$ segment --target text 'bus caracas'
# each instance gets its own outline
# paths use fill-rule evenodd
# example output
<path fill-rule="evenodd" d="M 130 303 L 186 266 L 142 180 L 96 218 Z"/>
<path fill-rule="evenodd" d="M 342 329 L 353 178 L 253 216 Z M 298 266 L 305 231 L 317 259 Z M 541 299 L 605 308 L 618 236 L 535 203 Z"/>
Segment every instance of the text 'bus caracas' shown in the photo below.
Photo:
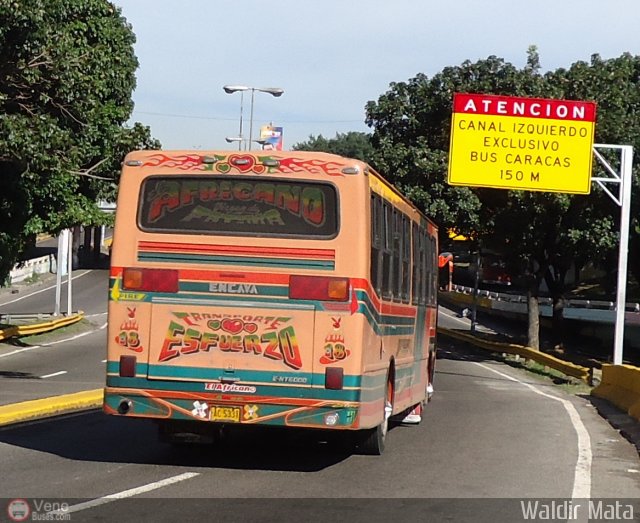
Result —
<path fill-rule="evenodd" d="M 382 453 L 390 415 L 416 424 L 421 418 L 421 409 L 430 394 L 435 362 L 437 271 L 437 228 L 376 172 L 362 162 L 324 153 L 264 151 L 258 153 L 162 151 L 137 151 L 126 156 L 120 183 L 111 258 L 109 298 L 108 357 L 104 409 L 108 414 L 158 419 L 161 435 L 168 440 L 208 435 L 223 426 L 265 425 L 354 431 L 362 453 Z"/>

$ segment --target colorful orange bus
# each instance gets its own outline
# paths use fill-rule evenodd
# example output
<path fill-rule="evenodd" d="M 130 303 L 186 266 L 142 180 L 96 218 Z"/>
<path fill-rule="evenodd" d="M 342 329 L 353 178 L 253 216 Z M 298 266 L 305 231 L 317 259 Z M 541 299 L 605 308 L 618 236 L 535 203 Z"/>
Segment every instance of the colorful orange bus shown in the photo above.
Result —
<path fill-rule="evenodd" d="M 437 272 L 437 227 L 367 164 L 327 153 L 266 151 L 245 152 L 136 151 L 126 156 L 120 182 L 111 255 L 108 318 L 108 356 L 104 411 L 111 415 L 157 419 L 163 439 L 176 442 L 208 438 L 225 426 L 265 425 L 350 431 L 362 453 L 381 454 L 390 418 L 416 423 L 430 395 L 435 363 Z"/>

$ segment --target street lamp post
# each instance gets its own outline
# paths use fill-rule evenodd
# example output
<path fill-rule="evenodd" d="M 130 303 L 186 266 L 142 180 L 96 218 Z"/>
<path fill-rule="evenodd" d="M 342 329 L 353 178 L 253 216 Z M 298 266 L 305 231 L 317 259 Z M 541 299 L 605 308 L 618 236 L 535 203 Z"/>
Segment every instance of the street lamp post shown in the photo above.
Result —
<path fill-rule="evenodd" d="M 255 91 L 267 93 L 275 97 L 281 96 L 284 92 L 284 90 L 280 88 L 270 87 L 262 88 L 252 87 L 241 85 L 226 85 L 222 87 L 227 94 L 232 94 L 236 92 L 241 92 L 241 108 L 240 117 L 239 150 L 241 150 L 243 138 L 242 133 L 243 120 L 242 116 L 243 110 L 243 95 L 244 91 L 251 91 L 250 123 L 249 138 L 247 141 L 247 149 L 250 150 L 253 137 L 253 125 L 254 101 Z"/>
<path fill-rule="evenodd" d="M 249 88 L 245 86 L 237 85 L 226 85 L 222 87 L 227 94 L 232 94 L 236 92 L 241 92 L 240 112 L 239 135 L 238 146 L 239 150 L 242 150 L 242 143 L 243 121 L 243 105 L 244 91 L 248 90 Z"/>

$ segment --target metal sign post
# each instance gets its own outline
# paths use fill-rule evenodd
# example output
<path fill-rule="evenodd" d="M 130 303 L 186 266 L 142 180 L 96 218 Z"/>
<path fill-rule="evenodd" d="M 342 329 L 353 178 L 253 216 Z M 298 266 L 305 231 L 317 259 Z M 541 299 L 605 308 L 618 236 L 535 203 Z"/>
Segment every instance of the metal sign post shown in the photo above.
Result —
<path fill-rule="evenodd" d="M 621 209 L 617 290 L 613 364 L 621 366 L 623 359 L 624 333 L 626 301 L 629 229 L 630 225 L 630 210 L 632 183 L 633 146 L 594 144 L 593 149 L 595 156 L 613 177 L 592 177 L 591 180 L 596 182 L 605 192 Z M 620 173 L 616 171 L 599 152 L 597 148 L 620 150 Z M 604 184 L 618 184 L 617 196 Z"/>
<path fill-rule="evenodd" d="M 58 241 L 58 245 L 56 261 L 56 286 L 54 310 L 54 315 L 58 317 L 61 313 L 61 299 L 62 277 L 66 270 L 67 253 L 67 243 L 66 245 L 67 238 L 64 230 L 59 232 Z"/>
<path fill-rule="evenodd" d="M 55 317 L 61 315 L 61 309 L 62 279 L 63 275 L 67 274 L 67 316 L 72 314 L 72 248 L 71 230 L 66 229 L 59 232 L 58 240 L 57 261 L 56 276 L 56 286 L 54 312 Z"/>
<path fill-rule="evenodd" d="M 72 276 L 73 264 L 72 257 L 73 249 L 72 232 L 71 228 L 66 230 L 67 240 L 67 245 L 68 249 L 66 255 L 67 253 L 67 316 L 71 316 L 73 312 L 72 311 Z"/>

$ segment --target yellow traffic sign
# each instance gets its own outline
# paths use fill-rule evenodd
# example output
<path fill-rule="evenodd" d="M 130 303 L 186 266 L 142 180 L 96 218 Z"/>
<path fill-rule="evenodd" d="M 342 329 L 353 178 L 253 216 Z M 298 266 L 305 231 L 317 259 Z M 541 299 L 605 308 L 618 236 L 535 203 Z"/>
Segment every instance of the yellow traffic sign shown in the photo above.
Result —
<path fill-rule="evenodd" d="M 449 157 L 448 184 L 457 185 L 583 194 L 589 194 L 591 185 L 592 151 L 594 139 L 596 105 L 592 102 L 513 97 L 489 95 L 455 93 L 453 102 L 452 125 Z"/>

